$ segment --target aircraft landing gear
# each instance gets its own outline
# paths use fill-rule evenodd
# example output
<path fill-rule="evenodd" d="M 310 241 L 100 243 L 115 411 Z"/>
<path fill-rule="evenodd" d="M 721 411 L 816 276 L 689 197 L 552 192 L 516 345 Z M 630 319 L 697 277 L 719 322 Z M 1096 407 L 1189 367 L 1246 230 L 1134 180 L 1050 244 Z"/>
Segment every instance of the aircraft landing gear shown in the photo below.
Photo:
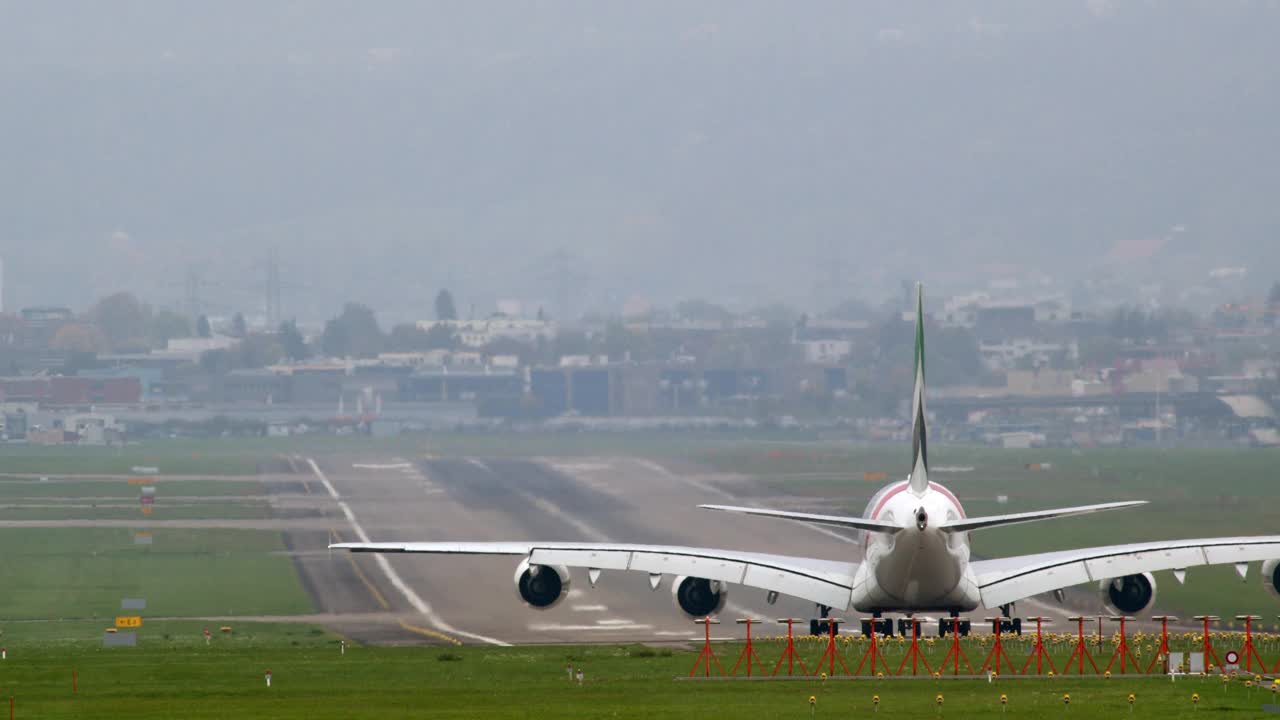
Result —
<path fill-rule="evenodd" d="M 958 613 L 952 612 L 950 618 L 939 619 L 939 637 L 948 637 L 952 635 L 958 625 L 959 636 L 966 637 L 970 634 L 971 628 L 971 621 L 967 620 L 959 620 Z"/>
<path fill-rule="evenodd" d="M 830 617 L 831 606 L 818 605 L 817 609 L 819 617 L 815 619 L 810 619 L 810 635 L 817 636 L 824 636 L 830 634 L 830 622 L 826 619 Z M 835 629 L 838 635 L 838 622 Z"/>
<path fill-rule="evenodd" d="M 877 632 L 886 638 L 892 637 L 893 633 L 893 621 L 881 618 L 881 612 L 873 612 L 873 619 L 870 621 L 865 620 L 861 621 L 861 630 L 863 637 L 870 638 L 873 632 Z"/>
<path fill-rule="evenodd" d="M 999 630 L 1002 634 L 1013 634 L 1019 636 L 1022 634 L 1022 627 L 1021 618 L 1012 617 L 1015 607 L 1014 603 L 1008 603 L 1000 606 L 1001 615 L 1003 619 L 999 621 L 1000 625 Z M 992 631 L 995 632 L 996 628 L 993 626 Z"/>

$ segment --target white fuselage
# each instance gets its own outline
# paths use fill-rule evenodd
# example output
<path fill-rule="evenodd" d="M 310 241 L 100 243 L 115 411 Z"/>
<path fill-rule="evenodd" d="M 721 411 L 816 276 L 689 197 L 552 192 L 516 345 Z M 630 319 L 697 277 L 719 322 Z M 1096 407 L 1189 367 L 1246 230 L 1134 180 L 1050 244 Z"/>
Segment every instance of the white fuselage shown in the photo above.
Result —
<path fill-rule="evenodd" d="M 967 533 L 947 533 L 938 528 L 944 522 L 965 518 L 963 508 L 953 494 L 941 485 L 931 482 L 922 496 L 910 491 L 907 480 L 886 486 L 871 499 L 862 517 L 901 524 L 905 529 L 895 534 L 864 532 L 864 556 L 855 577 L 851 598 L 851 606 L 861 612 L 970 611 L 979 606 L 978 586 L 969 563 L 970 550 Z"/>

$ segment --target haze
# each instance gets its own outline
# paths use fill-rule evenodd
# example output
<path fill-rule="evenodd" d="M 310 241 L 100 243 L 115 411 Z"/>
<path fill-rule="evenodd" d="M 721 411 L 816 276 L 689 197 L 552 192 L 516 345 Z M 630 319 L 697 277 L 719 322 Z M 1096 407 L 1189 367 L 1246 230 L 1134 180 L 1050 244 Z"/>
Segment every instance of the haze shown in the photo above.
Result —
<path fill-rule="evenodd" d="M 1247 267 L 1239 293 L 1264 291 L 1277 276 L 1278 89 L 1277 2 L 875 2 L 746 3 L 44 2 L 0 5 L 0 163 L 0 252 L 5 260 L 5 309 L 47 303 L 83 308 L 110 291 L 129 290 L 158 307 L 180 307 L 188 277 L 198 277 L 209 308 L 228 312 L 261 307 L 267 253 L 280 256 L 283 314 L 313 323 L 336 314 L 347 299 L 368 303 L 387 322 L 425 317 L 440 286 L 485 312 L 503 297 L 545 303 L 563 315 L 620 313 L 628 301 L 664 305 L 695 296 L 741 308 L 781 301 L 814 312 L 853 297 L 880 302 L 906 279 L 930 282 L 943 294 L 1008 280 L 1072 290 L 1105 277 L 1155 299 L 1183 301 L 1176 289 L 1204 280 L 1211 267 Z"/>

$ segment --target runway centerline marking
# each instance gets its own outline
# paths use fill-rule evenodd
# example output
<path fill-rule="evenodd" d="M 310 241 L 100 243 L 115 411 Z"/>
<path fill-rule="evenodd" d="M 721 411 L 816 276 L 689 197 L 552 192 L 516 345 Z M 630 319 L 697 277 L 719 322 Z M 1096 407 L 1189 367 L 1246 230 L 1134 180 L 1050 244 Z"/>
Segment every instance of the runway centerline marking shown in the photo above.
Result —
<path fill-rule="evenodd" d="M 374 558 L 388 580 L 401 594 L 409 604 L 443 632 L 473 639 L 482 642 L 505 647 L 511 644 L 497 639 L 460 630 L 451 626 L 400 577 L 383 554 L 375 553 Z M 315 475 L 338 505 L 354 531 L 362 542 L 370 542 L 370 538 L 359 523 L 350 507 L 343 499 L 312 457 L 305 459 Z"/>

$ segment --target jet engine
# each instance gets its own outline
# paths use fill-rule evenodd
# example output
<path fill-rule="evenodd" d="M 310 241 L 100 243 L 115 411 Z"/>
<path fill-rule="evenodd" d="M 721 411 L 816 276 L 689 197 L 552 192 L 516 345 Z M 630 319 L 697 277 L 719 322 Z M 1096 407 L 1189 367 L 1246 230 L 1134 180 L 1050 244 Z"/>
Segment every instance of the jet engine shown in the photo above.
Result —
<path fill-rule="evenodd" d="M 1265 589 L 1275 598 L 1280 599 L 1280 560 L 1276 559 L 1272 559 L 1263 563 L 1262 568 L 1262 579 Z"/>
<path fill-rule="evenodd" d="M 1136 614 L 1153 605 L 1156 595 L 1156 585 L 1154 577 L 1148 572 L 1101 581 L 1099 585 L 1099 592 L 1103 603 L 1109 610 L 1126 615 Z"/>
<path fill-rule="evenodd" d="M 717 614 L 722 610 L 727 600 L 727 587 L 720 581 L 694 577 L 678 576 L 672 586 L 672 592 L 675 603 L 680 610 L 692 619 L 698 619 Z"/>
<path fill-rule="evenodd" d="M 531 565 L 526 557 L 518 566 L 515 573 L 514 580 L 519 597 L 527 606 L 541 610 L 549 609 L 557 605 L 568 595 L 570 584 L 570 575 L 568 569 L 562 566 Z"/>

